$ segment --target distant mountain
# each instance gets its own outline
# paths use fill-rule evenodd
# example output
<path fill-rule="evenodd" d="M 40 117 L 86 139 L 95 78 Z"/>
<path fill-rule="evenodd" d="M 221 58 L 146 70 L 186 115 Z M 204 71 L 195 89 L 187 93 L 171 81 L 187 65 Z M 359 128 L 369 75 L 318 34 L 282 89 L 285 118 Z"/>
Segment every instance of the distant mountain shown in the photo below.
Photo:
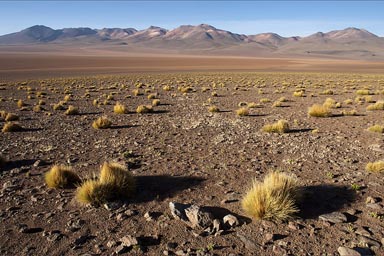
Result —
<path fill-rule="evenodd" d="M 133 28 L 105 28 L 101 29 L 81 28 L 75 28 L 53 29 L 39 24 L 15 33 L 0 36 L 0 45 L 22 45 L 45 44 L 75 44 L 98 45 L 102 44 L 113 45 L 129 45 L 131 50 L 138 48 L 173 50 L 180 52 L 203 51 L 215 54 L 247 55 L 268 54 L 276 54 L 285 55 L 289 54 L 302 55 L 331 55 L 347 57 L 367 57 L 384 56 L 384 39 L 364 29 L 352 28 L 347 28 L 343 30 L 336 30 L 324 33 L 319 32 L 306 37 L 283 37 L 275 33 L 265 33 L 253 35 L 243 35 L 216 28 L 207 24 L 201 24 L 196 26 L 190 25 L 183 25 L 172 30 L 154 26 L 141 30 L 137 30 Z"/>

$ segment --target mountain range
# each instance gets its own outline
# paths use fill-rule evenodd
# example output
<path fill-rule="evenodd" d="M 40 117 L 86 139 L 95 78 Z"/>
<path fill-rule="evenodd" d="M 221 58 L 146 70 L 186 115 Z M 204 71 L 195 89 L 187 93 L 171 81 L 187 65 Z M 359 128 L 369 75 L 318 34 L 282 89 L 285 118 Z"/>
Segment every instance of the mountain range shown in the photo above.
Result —
<path fill-rule="evenodd" d="M 54 29 L 41 25 L 36 25 L 15 33 L 0 36 L 0 45 L 63 45 L 99 46 L 108 47 L 118 47 L 123 51 L 125 45 L 130 51 L 135 50 L 142 51 L 146 49 L 183 53 L 191 53 L 221 55 L 264 56 L 289 55 L 304 56 L 328 56 L 361 59 L 384 59 L 384 39 L 364 29 L 352 28 L 332 31 L 325 33 L 319 32 L 306 37 L 283 37 L 275 33 L 265 33 L 253 35 L 237 34 L 205 24 L 201 24 L 196 26 L 184 25 L 172 30 L 168 30 L 160 27 L 152 26 L 146 29 L 140 30 L 132 28 L 105 28 L 101 29 L 81 28 L 74 28 Z"/>

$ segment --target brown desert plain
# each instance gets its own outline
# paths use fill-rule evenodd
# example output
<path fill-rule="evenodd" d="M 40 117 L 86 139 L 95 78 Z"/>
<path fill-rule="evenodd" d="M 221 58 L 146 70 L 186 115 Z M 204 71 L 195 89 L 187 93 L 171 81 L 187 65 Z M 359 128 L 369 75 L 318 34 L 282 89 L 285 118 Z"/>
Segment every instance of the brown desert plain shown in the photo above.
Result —
<path fill-rule="evenodd" d="M 174 54 L 170 55 L 158 52 L 137 53 L 98 49 L 93 50 L 49 45 L 32 46 L 0 46 L 0 153 L 1 157 L 0 216 L 0 255 L 7 255 L 302 255 L 384 255 L 384 178 L 384 140 L 384 62 L 322 58 L 264 57 L 206 56 Z M 282 174 L 292 182 L 264 191 L 260 187 L 266 176 Z M 70 166 L 74 176 L 46 175 L 54 165 Z M 253 184 L 259 188 L 260 198 L 254 200 L 250 211 L 245 201 Z M 104 127 L 94 121 L 102 117 L 108 119 Z M 108 167 L 104 162 L 118 162 Z"/>

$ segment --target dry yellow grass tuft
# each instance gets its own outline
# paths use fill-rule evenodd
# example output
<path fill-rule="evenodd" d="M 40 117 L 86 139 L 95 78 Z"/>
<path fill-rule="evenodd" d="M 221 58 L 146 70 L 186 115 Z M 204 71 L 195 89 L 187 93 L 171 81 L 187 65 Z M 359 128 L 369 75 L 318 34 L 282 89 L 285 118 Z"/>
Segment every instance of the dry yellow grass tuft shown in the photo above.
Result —
<path fill-rule="evenodd" d="M 208 111 L 212 113 L 219 112 L 219 108 L 216 106 L 213 105 L 208 107 Z"/>
<path fill-rule="evenodd" d="M 317 104 L 315 104 L 309 108 L 308 111 L 309 116 L 316 117 L 330 117 L 332 114 L 329 108 L 325 106 Z"/>
<path fill-rule="evenodd" d="M 377 125 L 374 125 L 368 128 L 368 131 L 372 132 L 383 133 L 384 133 L 384 126 L 376 124 Z"/>
<path fill-rule="evenodd" d="M 367 106 L 367 108 L 366 109 L 370 111 L 377 110 L 384 110 L 384 101 L 379 101 L 374 104 Z"/>
<path fill-rule="evenodd" d="M 384 172 L 384 161 L 379 161 L 375 162 L 371 162 L 366 165 L 366 171 L 371 172 L 380 173 Z"/>
<path fill-rule="evenodd" d="M 254 181 L 252 186 L 242 200 L 242 207 L 246 214 L 257 220 L 263 219 L 270 220 L 276 220 L 280 221 L 292 218 L 299 210 L 296 206 L 296 200 L 297 200 L 299 191 L 296 179 L 283 173 L 275 172 L 271 172 L 265 177 L 263 182 Z"/>
<path fill-rule="evenodd" d="M 239 116 L 248 116 L 249 114 L 249 109 L 244 107 L 243 107 L 241 108 L 240 108 L 236 110 L 236 114 Z"/>
<path fill-rule="evenodd" d="M 140 105 L 139 105 L 136 110 L 136 112 L 140 114 L 149 113 L 153 112 L 153 110 L 152 106 Z"/>
<path fill-rule="evenodd" d="M 0 117 L 4 119 L 6 118 L 7 114 L 7 112 L 3 110 L 1 110 L 0 113 Z"/>
<path fill-rule="evenodd" d="M 53 110 L 65 110 L 65 107 L 64 106 L 61 102 L 53 105 Z"/>
<path fill-rule="evenodd" d="M 98 180 L 92 180 L 92 179 L 86 181 L 82 183 L 80 187 L 77 189 L 75 197 L 76 197 L 77 201 L 83 204 L 90 204 L 96 206 L 98 206 L 102 204 L 107 202 L 112 199 L 113 190 L 111 186 L 104 184 L 103 184 Z"/>
<path fill-rule="evenodd" d="M 287 121 L 283 120 L 279 120 L 278 122 L 272 124 L 268 124 L 263 127 L 262 129 L 264 132 L 277 133 L 286 133 L 290 131 L 289 125 Z"/>
<path fill-rule="evenodd" d="M 245 105 L 246 106 L 249 108 L 255 108 L 260 107 L 260 104 L 253 102 L 251 102 Z M 241 107 L 240 104 L 239 107 Z"/>
<path fill-rule="evenodd" d="M 79 112 L 78 108 L 77 108 L 73 106 L 71 104 L 65 112 L 66 115 L 78 115 L 79 113 Z"/>
<path fill-rule="evenodd" d="M 340 113 L 344 116 L 356 116 L 358 115 L 356 110 L 354 109 L 349 111 L 345 110 Z"/>
<path fill-rule="evenodd" d="M 73 187 L 81 183 L 81 180 L 79 176 L 74 172 L 70 166 L 60 165 L 54 165 L 45 175 L 45 181 L 48 187 L 53 188 L 66 188 Z"/>
<path fill-rule="evenodd" d="M 154 99 L 152 102 L 152 106 L 156 106 L 160 105 L 160 100 L 158 99 Z"/>
<path fill-rule="evenodd" d="M 12 122 L 8 122 L 6 123 L 5 123 L 2 129 L 2 132 L 14 132 L 21 131 L 24 129 L 17 123 Z"/>
<path fill-rule="evenodd" d="M 17 104 L 18 108 L 21 108 L 26 105 L 25 104 L 21 99 L 17 101 Z"/>
<path fill-rule="evenodd" d="M 19 120 L 19 116 L 18 116 L 15 114 L 11 113 L 7 113 L 6 118 L 5 116 L 5 121 L 15 121 Z"/>
<path fill-rule="evenodd" d="M 374 94 L 372 93 L 367 89 L 359 89 L 361 90 L 357 90 L 356 93 L 358 95 L 370 95 Z"/>
<path fill-rule="evenodd" d="M 131 197 L 135 189 L 135 180 L 131 173 L 130 173 L 126 167 L 118 163 L 112 162 L 105 162 L 101 169 L 100 176 L 99 180 L 101 184 L 106 184 L 111 185 L 114 189 L 116 196 Z"/>
<path fill-rule="evenodd" d="M 116 105 L 115 104 L 113 111 L 114 109 L 114 113 L 120 114 L 124 114 L 128 112 L 127 111 L 124 105 L 123 105 L 119 102 L 117 102 Z"/>
<path fill-rule="evenodd" d="M 294 97 L 304 97 L 305 95 L 304 96 L 304 91 L 302 90 L 298 90 L 300 91 L 295 91 L 293 94 Z"/>
<path fill-rule="evenodd" d="M 103 129 L 110 128 L 112 124 L 112 122 L 107 118 L 109 117 L 103 116 L 101 117 L 100 117 L 96 120 L 93 122 L 92 127 L 96 129 Z"/>
<path fill-rule="evenodd" d="M 157 98 L 157 94 L 153 93 L 150 94 L 146 97 L 151 100 L 152 99 L 156 99 Z"/>

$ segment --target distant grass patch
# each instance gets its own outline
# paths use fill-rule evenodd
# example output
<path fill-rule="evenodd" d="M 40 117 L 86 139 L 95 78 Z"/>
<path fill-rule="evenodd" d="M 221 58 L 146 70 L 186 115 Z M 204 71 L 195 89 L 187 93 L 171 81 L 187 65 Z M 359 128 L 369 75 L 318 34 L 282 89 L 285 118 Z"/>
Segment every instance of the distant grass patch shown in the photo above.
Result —
<path fill-rule="evenodd" d="M 309 108 L 308 111 L 309 116 L 316 117 L 328 117 L 332 116 L 332 114 L 331 110 L 327 107 L 322 105 L 316 104 L 315 104 Z"/>
<path fill-rule="evenodd" d="M 376 162 L 371 162 L 366 165 L 366 171 L 371 172 L 377 173 L 381 173 L 384 172 L 384 161 L 378 161 Z"/>
<path fill-rule="evenodd" d="M 278 122 L 272 124 L 268 124 L 266 125 L 261 129 L 265 132 L 274 133 L 286 133 L 290 131 L 289 125 L 287 121 L 283 120 L 279 120 Z"/>
<path fill-rule="evenodd" d="M 384 133 L 384 126 L 376 124 L 377 125 L 374 125 L 368 128 L 368 131 L 373 132 L 380 133 Z"/>

